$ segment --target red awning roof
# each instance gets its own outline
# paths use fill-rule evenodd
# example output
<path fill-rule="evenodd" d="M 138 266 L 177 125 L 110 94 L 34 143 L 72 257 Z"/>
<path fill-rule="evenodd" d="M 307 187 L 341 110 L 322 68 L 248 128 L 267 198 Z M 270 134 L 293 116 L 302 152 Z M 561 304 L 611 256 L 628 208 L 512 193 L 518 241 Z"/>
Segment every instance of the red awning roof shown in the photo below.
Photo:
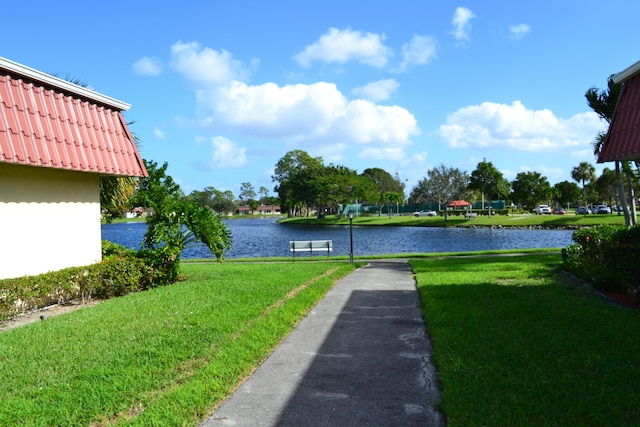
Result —
<path fill-rule="evenodd" d="M 636 73 L 625 81 L 619 98 L 606 136 L 600 153 L 597 162 L 600 163 L 618 160 L 631 160 L 640 159 L 640 74 Z"/>
<path fill-rule="evenodd" d="M 0 162 L 46 167 L 113 175 L 142 177 L 147 175 L 140 155 L 121 113 L 124 104 L 100 94 L 78 87 L 75 91 L 71 84 L 4 59 L 0 57 Z"/>
<path fill-rule="evenodd" d="M 468 202 L 464 200 L 455 200 L 451 202 L 446 206 L 453 207 L 464 207 L 471 206 L 471 203 Z"/>

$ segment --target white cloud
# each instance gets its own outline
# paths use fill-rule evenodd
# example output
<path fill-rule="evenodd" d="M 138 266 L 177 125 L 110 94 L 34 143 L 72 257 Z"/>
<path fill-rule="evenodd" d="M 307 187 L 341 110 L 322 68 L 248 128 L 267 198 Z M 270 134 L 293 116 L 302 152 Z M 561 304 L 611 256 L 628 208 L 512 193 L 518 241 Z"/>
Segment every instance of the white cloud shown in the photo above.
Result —
<path fill-rule="evenodd" d="M 404 151 L 402 147 L 365 147 L 359 155 L 360 158 L 378 160 L 399 161 L 404 158 Z"/>
<path fill-rule="evenodd" d="M 558 118 L 549 110 L 527 110 L 519 100 L 510 105 L 487 102 L 463 108 L 448 116 L 445 124 L 440 126 L 439 133 L 449 146 L 456 148 L 470 147 L 479 148 L 505 148 L 522 151 L 555 151 L 563 149 L 578 150 L 590 145 L 597 133 L 605 126 L 595 113 L 591 112 L 577 114 L 567 119 Z"/>
<path fill-rule="evenodd" d="M 211 167 L 224 169 L 225 168 L 236 168 L 245 165 L 246 161 L 246 150 L 227 138 L 220 136 L 211 138 L 212 150 L 213 148 L 211 163 Z"/>
<path fill-rule="evenodd" d="M 363 33 L 359 31 L 354 31 L 349 28 L 342 30 L 335 28 L 330 28 L 327 33 L 321 36 L 319 40 L 308 46 L 301 52 L 295 55 L 294 58 L 302 67 L 309 67 L 313 61 L 319 61 L 327 63 L 338 63 L 342 64 L 353 60 L 377 67 L 384 67 L 387 63 L 389 58 L 392 54 L 391 50 L 382 43 L 385 38 L 384 34 Z"/>
<path fill-rule="evenodd" d="M 378 143 L 387 144 L 409 144 L 411 135 L 420 134 L 414 116 L 405 109 L 398 106 L 381 106 L 365 100 L 353 100 L 348 103 L 344 111 L 335 111 L 335 125 L 331 130 L 331 134 L 336 138 L 345 138 L 350 141 L 361 144 L 374 144 Z"/>
<path fill-rule="evenodd" d="M 251 86 L 242 79 L 248 75 L 247 68 L 239 61 L 235 60 L 229 52 L 212 50 L 195 43 L 178 42 L 172 46 L 173 66 L 180 73 L 184 74 L 192 83 L 196 97 L 199 125 L 207 129 L 214 129 L 217 134 L 254 137 L 286 144 L 305 144 L 304 149 L 317 151 L 322 147 L 331 147 L 332 159 L 354 146 L 386 150 L 412 144 L 410 137 L 421 134 L 415 118 L 407 109 L 394 105 L 380 105 L 375 102 L 389 98 L 399 86 L 395 79 L 381 80 L 354 90 L 366 99 L 350 99 L 337 89 L 335 84 L 326 82 L 282 85 L 270 82 Z M 225 164 L 218 159 L 227 159 L 226 164 L 235 164 L 232 157 L 246 162 L 245 149 L 239 149 L 229 140 L 215 139 L 214 163 Z M 366 42 L 377 38 L 358 34 L 357 41 Z M 347 36 L 354 36 L 353 32 L 349 30 Z M 190 125 L 188 120 L 182 120 L 185 125 Z M 373 58 L 363 55 L 359 58 Z"/>
<path fill-rule="evenodd" d="M 152 76 L 157 76 L 162 73 L 163 69 L 161 62 L 158 58 L 150 57 L 143 57 L 134 63 L 132 67 L 134 71 L 138 74 Z"/>
<path fill-rule="evenodd" d="M 436 57 L 437 43 L 435 38 L 426 36 L 414 35 L 410 42 L 402 46 L 402 61 L 399 67 L 398 71 L 403 71 L 412 66 L 426 64 Z"/>
<path fill-rule="evenodd" d="M 154 136 L 158 139 L 165 139 L 166 137 L 165 133 L 160 129 L 156 128 L 153 131 Z"/>
<path fill-rule="evenodd" d="M 289 141 L 340 141 L 344 143 L 369 144 L 407 144 L 411 135 L 420 134 L 414 116 L 405 109 L 397 106 L 381 106 L 366 100 L 349 100 L 336 88 L 335 84 L 320 82 L 308 85 L 302 84 L 279 86 L 273 82 L 251 86 L 238 81 L 214 91 L 201 91 L 198 96 L 201 107 L 213 113 L 205 119 L 205 123 L 264 138 L 276 138 Z"/>
<path fill-rule="evenodd" d="M 529 25 L 523 23 L 521 24 L 512 26 L 511 25 L 509 30 L 512 38 L 517 39 L 519 39 L 523 37 L 531 31 L 531 29 Z"/>
<path fill-rule="evenodd" d="M 471 10 L 467 8 L 463 7 L 459 7 L 455 10 L 452 22 L 453 27 L 452 33 L 454 37 L 457 41 L 458 45 L 465 46 L 470 42 L 469 32 L 471 28 L 471 19 L 475 18 L 475 16 Z"/>
<path fill-rule="evenodd" d="M 353 89 L 352 93 L 356 95 L 375 102 L 388 99 L 391 95 L 397 91 L 399 84 L 395 79 L 384 79 L 369 83 L 364 86 L 358 87 Z"/>
<path fill-rule="evenodd" d="M 201 46 L 196 42 L 184 43 L 180 41 L 171 46 L 172 62 L 173 67 L 193 82 L 198 84 L 213 85 L 223 84 L 237 79 L 241 80 L 245 80 L 249 78 L 250 72 L 248 68 L 244 66 L 242 62 L 233 58 L 232 54 L 225 50 L 217 51 L 213 49 Z M 256 60 L 252 60 L 252 65 L 256 66 Z"/>

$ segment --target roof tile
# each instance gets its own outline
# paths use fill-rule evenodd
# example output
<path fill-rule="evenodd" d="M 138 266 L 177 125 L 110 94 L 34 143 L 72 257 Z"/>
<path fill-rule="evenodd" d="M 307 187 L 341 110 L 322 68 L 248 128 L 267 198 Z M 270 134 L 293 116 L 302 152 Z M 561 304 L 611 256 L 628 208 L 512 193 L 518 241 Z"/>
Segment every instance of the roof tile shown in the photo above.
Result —
<path fill-rule="evenodd" d="M 640 74 L 637 74 L 625 82 L 619 98 L 606 136 L 600 153 L 598 157 L 598 163 L 607 162 L 617 160 L 635 160 L 640 159 Z"/>
<path fill-rule="evenodd" d="M 105 174 L 136 176 L 146 176 L 146 172 L 140 155 L 120 111 L 43 86 L 36 81 L 25 81 L 22 77 L 14 75 L 8 70 L 0 69 L 0 161 L 29 165 L 68 169 Z"/>

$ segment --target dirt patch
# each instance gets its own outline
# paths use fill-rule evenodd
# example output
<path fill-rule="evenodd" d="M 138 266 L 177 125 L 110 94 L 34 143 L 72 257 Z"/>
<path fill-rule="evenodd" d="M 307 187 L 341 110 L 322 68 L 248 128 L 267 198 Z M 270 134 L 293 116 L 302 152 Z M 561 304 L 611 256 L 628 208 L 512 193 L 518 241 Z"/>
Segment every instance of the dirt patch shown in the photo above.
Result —
<path fill-rule="evenodd" d="M 32 323 L 45 320 L 48 318 L 71 312 L 80 309 L 97 305 L 100 300 L 93 300 L 89 302 L 72 301 L 61 304 L 57 304 L 40 309 L 24 313 L 13 318 L 4 321 L 0 321 L 0 332 L 8 330 Z"/>

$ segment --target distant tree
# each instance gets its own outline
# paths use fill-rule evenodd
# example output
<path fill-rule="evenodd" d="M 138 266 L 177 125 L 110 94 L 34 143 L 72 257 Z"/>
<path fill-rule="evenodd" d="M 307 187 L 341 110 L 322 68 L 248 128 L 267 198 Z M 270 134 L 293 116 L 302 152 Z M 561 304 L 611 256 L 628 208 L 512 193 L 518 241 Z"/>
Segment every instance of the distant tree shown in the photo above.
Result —
<path fill-rule="evenodd" d="M 234 201 L 234 194 L 229 190 L 223 191 L 217 190 L 214 192 L 213 203 L 213 209 L 217 212 L 223 214 L 228 214 L 234 212 L 237 206 Z"/>
<path fill-rule="evenodd" d="M 371 180 L 375 185 L 376 190 L 367 201 L 377 206 L 378 210 L 378 215 L 381 216 L 382 208 L 385 203 L 389 203 L 384 200 L 384 194 L 386 193 L 393 192 L 402 195 L 402 201 L 404 201 L 404 195 L 405 185 L 400 180 L 398 176 L 393 177 L 390 173 L 380 168 L 368 168 L 363 171 L 362 176 Z"/>
<path fill-rule="evenodd" d="M 579 203 L 581 197 L 582 191 L 576 183 L 567 181 L 567 180 L 554 184 L 554 195 L 556 200 L 561 206 L 565 206 L 570 207 L 570 205 Z"/>
<path fill-rule="evenodd" d="M 266 201 L 269 196 L 269 189 L 263 186 L 262 185 L 259 189 L 260 198 L 259 202 L 263 204 L 267 204 Z"/>
<path fill-rule="evenodd" d="M 278 194 L 282 211 L 287 211 L 289 217 L 301 215 L 306 208 L 307 214 L 310 208 L 318 198 L 316 192 L 310 187 L 314 181 L 320 174 L 324 167 L 323 161 L 321 157 L 312 157 L 306 152 L 302 150 L 293 150 L 285 154 L 276 164 L 272 177 L 272 181 L 276 183 L 275 190 Z"/>
<path fill-rule="evenodd" d="M 481 192 L 484 200 L 484 196 L 488 196 L 490 201 L 494 195 L 499 198 L 501 195 L 506 197 L 509 192 L 509 185 L 508 181 L 504 179 L 503 175 L 491 162 L 487 162 L 485 158 L 482 162 L 478 163 L 477 168 L 470 174 L 469 188 Z"/>
<path fill-rule="evenodd" d="M 595 180 L 595 167 L 587 162 L 581 162 L 580 164 L 572 169 L 571 174 L 572 179 L 579 183 L 582 183 L 583 195 L 583 200 L 585 204 L 587 203 L 585 191 L 585 183 L 587 183 Z"/>
<path fill-rule="evenodd" d="M 344 209 L 339 208 L 344 206 L 362 200 L 362 195 L 365 190 L 364 186 L 369 183 L 359 176 L 356 171 L 341 165 L 335 165 L 331 164 L 323 168 L 323 169 L 309 184 L 310 191 L 317 197 L 314 203 L 318 209 L 318 213 L 324 212 L 326 209 L 337 212 L 340 218 L 345 213 Z"/>
<path fill-rule="evenodd" d="M 253 186 L 250 182 L 243 182 L 241 185 L 239 196 L 243 203 L 247 203 L 251 200 L 257 199 L 256 198 L 256 192 Z"/>
<path fill-rule="evenodd" d="M 469 180 L 469 176 L 466 171 L 455 168 L 447 167 L 442 164 L 427 171 L 427 177 L 420 180 L 416 186 L 412 190 L 410 197 L 413 203 L 438 202 L 444 208 L 449 202 L 456 199 L 463 198 L 467 195 Z M 449 219 L 446 208 L 445 208 L 445 220 Z"/>
<path fill-rule="evenodd" d="M 395 203 L 397 209 L 398 204 L 404 202 L 404 194 L 399 193 L 394 191 L 389 191 L 384 193 L 382 197 L 384 201 L 388 207 L 388 213 L 391 218 L 392 207 Z"/>
<path fill-rule="evenodd" d="M 616 172 L 608 168 L 604 168 L 601 175 L 595 180 L 594 185 L 595 189 L 597 192 L 599 201 L 606 204 L 618 204 L 619 197 L 618 196 L 618 190 Z"/>
<path fill-rule="evenodd" d="M 552 195 L 553 191 L 546 177 L 541 176 L 539 172 L 522 172 L 517 174 L 516 179 L 511 183 L 512 191 L 511 196 L 513 201 L 529 209 L 533 209 L 538 204 L 542 202 L 548 203 Z"/>

